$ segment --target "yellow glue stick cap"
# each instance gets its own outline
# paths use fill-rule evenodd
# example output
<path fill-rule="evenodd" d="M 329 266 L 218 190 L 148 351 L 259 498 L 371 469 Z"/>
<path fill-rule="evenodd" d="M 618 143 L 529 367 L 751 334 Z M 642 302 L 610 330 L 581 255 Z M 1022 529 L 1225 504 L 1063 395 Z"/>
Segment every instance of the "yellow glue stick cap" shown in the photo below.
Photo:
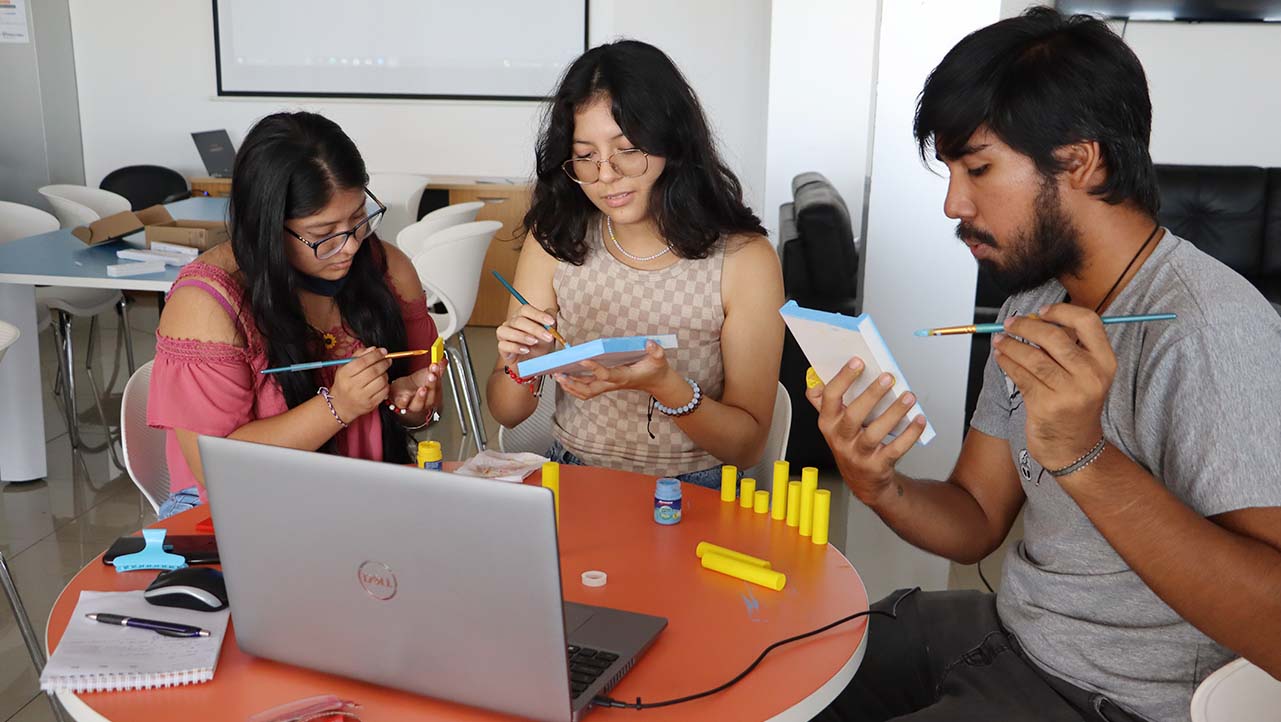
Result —
<path fill-rule="evenodd" d="M 816 371 L 811 367 L 809 367 L 806 372 L 806 386 L 808 390 L 819 386 L 822 382 Z"/>

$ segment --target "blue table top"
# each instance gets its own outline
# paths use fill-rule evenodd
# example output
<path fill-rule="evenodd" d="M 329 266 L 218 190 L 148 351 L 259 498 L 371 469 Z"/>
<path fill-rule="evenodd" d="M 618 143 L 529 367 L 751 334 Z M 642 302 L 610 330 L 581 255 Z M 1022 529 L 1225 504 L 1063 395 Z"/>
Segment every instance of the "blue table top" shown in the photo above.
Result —
<path fill-rule="evenodd" d="M 171 267 L 160 273 L 114 278 L 107 274 L 106 266 L 126 262 L 117 258 L 116 251 L 131 247 L 142 248 L 146 246 L 141 231 L 119 240 L 88 247 L 74 236 L 68 228 L 0 244 L 0 283 L 107 288 L 124 290 L 167 291 L 176 278 L 179 268 Z M 195 197 L 167 204 L 167 209 L 176 220 L 223 220 L 227 216 L 227 198 Z"/>

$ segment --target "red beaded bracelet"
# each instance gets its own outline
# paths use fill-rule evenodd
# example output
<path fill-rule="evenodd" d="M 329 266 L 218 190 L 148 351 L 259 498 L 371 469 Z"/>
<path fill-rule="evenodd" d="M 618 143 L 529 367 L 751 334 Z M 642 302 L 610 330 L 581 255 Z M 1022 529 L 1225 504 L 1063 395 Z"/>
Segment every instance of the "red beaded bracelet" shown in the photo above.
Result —
<path fill-rule="evenodd" d="M 537 390 L 536 386 L 540 377 L 533 377 L 525 378 L 520 376 L 508 366 L 504 366 L 504 370 L 511 379 L 520 385 L 527 386 L 531 394 L 536 394 Z"/>

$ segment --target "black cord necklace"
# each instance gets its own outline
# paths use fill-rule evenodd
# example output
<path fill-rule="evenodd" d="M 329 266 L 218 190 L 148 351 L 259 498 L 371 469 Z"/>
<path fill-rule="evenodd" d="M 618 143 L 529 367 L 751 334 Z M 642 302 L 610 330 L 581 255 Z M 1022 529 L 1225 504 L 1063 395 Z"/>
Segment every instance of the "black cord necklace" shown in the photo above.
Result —
<path fill-rule="evenodd" d="M 1159 221 L 1144 242 L 1132 258 L 1123 271 L 1097 305 L 1093 311 L 1098 315 L 1109 298 L 1117 288 L 1147 247 L 1155 237 L 1160 228 Z"/>

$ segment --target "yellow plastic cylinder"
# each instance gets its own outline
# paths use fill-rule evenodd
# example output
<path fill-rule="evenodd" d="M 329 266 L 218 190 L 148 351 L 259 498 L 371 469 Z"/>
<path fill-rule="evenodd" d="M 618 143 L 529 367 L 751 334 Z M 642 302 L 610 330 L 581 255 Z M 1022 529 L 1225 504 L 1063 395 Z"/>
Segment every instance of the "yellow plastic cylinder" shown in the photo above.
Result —
<path fill-rule="evenodd" d="M 783 573 L 749 564 L 717 554 L 704 554 L 701 560 L 703 568 L 726 574 L 733 577 L 777 591 L 781 591 L 786 583 L 786 577 Z"/>
<path fill-rule="evenodd" d="M 699 542 L 696 548 L 696 556 L 700 559 L 708 554 L 716 554 L 742 562 L 754 566 L 758 566 L 767 569 L 771 568 L 771 564 L 769 561 L 752 556 L 707 542 Z"/>
<path fill-rule="evenodd" d="M 754 491 L 754 512 L 758 514 L 765 514 L 769 512 L 770 506 L 770 492 L 763 490 Z"/>
<path fill-rule="evenodd" d="M 786 525 L 789 527 L 798 527 L 800 518 L 801 506 L 801 490 L 802 484 L 798 481 L 790 481 L 788 484 L 787 496 Z"/>
<path fill-rule="evenodd" d="M 559 522 L 559 464 L 555 462 L 547 462 L 542 465 L 541 483 L 543 487 L 550 489 L 553 495 L 557 525 Z"/>
<path fill-rule="evenodd" d="M 811 542 L 816 545 L 826 545 L 828 541 L 830 518 L 831 491 L 824 489 L 815 490 L 813 498 L 813 524 Z"/>
<path fill-rule="evenodd" d="M 812 533 L 813 511 L 813 503 L 814 493 L 817 489 L 817 469 L 813 467 L 804 467 L 802 471 L 801 492 L 801 505 L 799 525 L 799 532 L 801 536 L 810 537 Z"/>
<path fill-rule="evenodd" d="M 724 502 L 735 502 L 737 480 L 737 468 L 732 465 L 722 465 L 721 492 L 721 500 Z"/>
<path fill-rule="evenodd" d="M 739 499 L 739 503 L 742 508 L 752 508 L 756 486 L 756 480 L 749 478 L 745 478 L 740 482 Z"/>
<path fill-rule="evenodd" d="M 773 473 L 773 479 L 771 495 L 771 518 L 775 520 L 785 520 L 787 510 L 787 489 L 789 474 L 789 463 L 783 459 L 774 462 Z"/>

